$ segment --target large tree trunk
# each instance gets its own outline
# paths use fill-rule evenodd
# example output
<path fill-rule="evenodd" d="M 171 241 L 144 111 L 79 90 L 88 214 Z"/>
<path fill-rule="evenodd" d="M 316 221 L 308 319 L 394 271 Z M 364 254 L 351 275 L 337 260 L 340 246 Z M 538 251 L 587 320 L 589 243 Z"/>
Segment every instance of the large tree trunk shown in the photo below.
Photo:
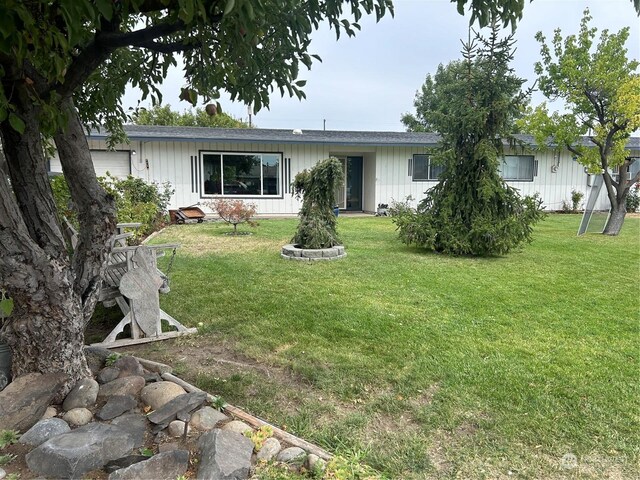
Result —
<path fill-rule="evenodd" d="M 115 212 L 112 200 L 97 183 L 86 139 L 71 99 L 63 100 L 62 109 L 67 115 L 67 128 L 54 136 L 65 175 L 74 180 L 69 183 L 71 196 L 80 209 L 81 233 L 76 251 L 70 256 L 60 229 L 48 175 L 38 120 L 38 112 L 27 97 L 19 114 L 25 123 L 24 133 L 17 133 L 6 120 L 0 124 L 0 129 L 10 180 L 0 173 L 0 287 L 7 289 L 14 301 L 14 312 L 3 324 L 0 335 L 10 346 L 13 354 L 13 377 L 32 372 L 66 372 L 71 379 L 55 400 L 61 400 L 77 380 L 90 375 L 83 352 L 84 330 L 95 306 L 102 273 L 108 253 L 109 240 L 115 229 Z"/>
<path fill-rule="evenodd" d="M 622 228 L 626 214 L 626 199 L 615 207 L 612 206 L 608 220 L 603 231 L 603 234 L 608 235 L 612 235 L 614 236 L 619 234 Z"/>
<path fill-rule="evenodd" d="M 611 205 L 609 218 L 603 230 L 603 234 L 615 236 L 619 234 L 622 228 L 626 214 L 626 202 L 632 182 L 628 181 L 627 167 L 628 163 L 626 163 L 619 168 L 620 172 L 618 182 L 614 182 L 610 174 L 606 169 L 603 178 L 608 197 Z"/>

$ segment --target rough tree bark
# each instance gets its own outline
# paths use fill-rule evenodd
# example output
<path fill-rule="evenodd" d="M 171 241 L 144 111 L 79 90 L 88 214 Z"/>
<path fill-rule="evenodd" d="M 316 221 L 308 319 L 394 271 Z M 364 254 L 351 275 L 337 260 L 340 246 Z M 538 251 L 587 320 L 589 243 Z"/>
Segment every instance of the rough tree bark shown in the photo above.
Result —
<path fill-rule="evenodd" d="M 54 138 L 66 178 L 74 178 L 69 184 L 71 196 L 80 209 L 81 234 L 76 251 L 70 254 L 62 234 L 47 173 L 47 161 L 42 143 L 37 109 L 30 100 L 25 87 L 25 92 L 16 91 L 16 95 L 25 95 L 18 114 L 25 123 L 24 133 L 17 133 L 7 121 L 0 123 L 0 133 L 6 154 L 9 179 L 0 174 L 0 250 L 7 253 L 0 258 L 0 278 L 14 300 L 14 311 L 1 327 L 0 337 L 8 343 L 13 353 L 13 377 L 32 372 L 65 372 L 71 377 L 68 385 L 59 394 L 60 401 L 77 380 L 89 374 L 82 348 L 84 343 L 84 330 L 97 300 L 100 279 L 109 250 L 109 240 L 115 230 L 115 212 L 113 199 L 104 192 L 97 182 L 85 136 L 71 97 L 62 100 L 62 107 L 67 116 L 67 128 L 57 133 Z"/>
<path fill-rule="evenodd" d="M 603 234 L 615 236 L 619 234 L 622 228 L 626 215 L 627 199 L 631 188 L 636 182 L 640 181 L 640 172 L 632 178 L 629 178 L 628 168 L 635 161 L 629 158 L 619 167 L 617 181 L 613 179 L 607 168 L 608 164 L 602 163 L 606 166 L 603 169 L 603 180 L 611 206 L 609 218 L 603 230 Z"/>

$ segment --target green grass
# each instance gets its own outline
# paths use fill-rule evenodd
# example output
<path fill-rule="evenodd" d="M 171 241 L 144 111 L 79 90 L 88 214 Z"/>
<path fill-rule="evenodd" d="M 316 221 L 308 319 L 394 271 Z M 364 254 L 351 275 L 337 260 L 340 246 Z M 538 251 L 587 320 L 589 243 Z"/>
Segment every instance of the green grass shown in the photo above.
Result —
<path fill-rule="evenodd" d="M 154 242 L 183 242 L 171 271 L 172 293 L 163 297 L 163 308 L 190 327 L 202 322 L 202 334 L 191 342 L 194 349 L 221 342 L 248 357 L 284 374 L 265 376 L 259 369 L 214 376 L 199 364 L 188 365 L 185 375 L 233 404 L 240 405 L 324 447 L 341 453 L 358 452 L 365 461 L 391 478 L 600 478 L 604 475 L 636 476 L 640 450 L 638 325 L 639 317 L 640 218 L 628 218 L 621 235 L 614 238 L 595 235 L 576 237 L 580 216 L 555 214 L 536 227 L 533 243 L 507 256 L 487 259 L 446 257 L 404 246 L 398 240 L 389 218 L 339 218 L 339 231 L 349 254 L 343 261 L 304 263 L 281 260 L 278 249 L 294 234 L 296 219 L 261 221 L 253 236 L 227 237 L 228 227 L 215 223 L 170 227 Z M 578 468 L 565 469 L 561 460 L 566 453 L 578 456 Z"/>

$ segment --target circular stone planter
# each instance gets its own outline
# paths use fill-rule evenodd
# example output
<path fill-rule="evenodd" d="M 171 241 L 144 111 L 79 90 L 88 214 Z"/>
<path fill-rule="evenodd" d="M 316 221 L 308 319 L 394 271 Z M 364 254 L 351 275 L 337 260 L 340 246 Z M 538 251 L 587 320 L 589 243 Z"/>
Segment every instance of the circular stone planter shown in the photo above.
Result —
<path fill-rule="evenodd" d="M 288 260 L 305 261 L 316 261 L 335 260 L 343 258 L 347 256 L 344 246 L 341 245 L 323 249 L 305 249 L 292 244 L 289 244 L 282 247 L 281 253 L 281 257 Z"/>

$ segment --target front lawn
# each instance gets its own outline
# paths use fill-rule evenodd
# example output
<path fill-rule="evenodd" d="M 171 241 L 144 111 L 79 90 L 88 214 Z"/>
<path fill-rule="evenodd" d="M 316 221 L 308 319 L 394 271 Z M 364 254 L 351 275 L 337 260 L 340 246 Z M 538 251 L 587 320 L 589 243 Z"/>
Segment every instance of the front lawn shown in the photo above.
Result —
<path fill-rule="evenodd" d="M 576 238 L 580 216 L 554 214 L 536 228 L 532 245 L 505 257 L 485 259 L 447 257 L 400 245 L 390 218 L 339 218 L 338 226 L 349 255 L 336 262 L 304 263 L 281 260 L 279 250 L 295 233 L 296 219 L 262 220 L 252 236 L 227 237 L 230 227 L 216 223 L 168 227 L 154 242 L 182 242 L 171 271 L 172 293 L 162 296 L 163 309 L 188 326 L 202 324 L 201 335 L 139 347 L 138 354 L 173 364 L 184 378 L 327 449 L 360 458 L 390 478 L 603 478 L 629 478 L 636 475 L 640 449 L 638 326 L 639 318 L 640 218 L 627 218 L 622 234 L 615 238 L 592 235 Z"/>

